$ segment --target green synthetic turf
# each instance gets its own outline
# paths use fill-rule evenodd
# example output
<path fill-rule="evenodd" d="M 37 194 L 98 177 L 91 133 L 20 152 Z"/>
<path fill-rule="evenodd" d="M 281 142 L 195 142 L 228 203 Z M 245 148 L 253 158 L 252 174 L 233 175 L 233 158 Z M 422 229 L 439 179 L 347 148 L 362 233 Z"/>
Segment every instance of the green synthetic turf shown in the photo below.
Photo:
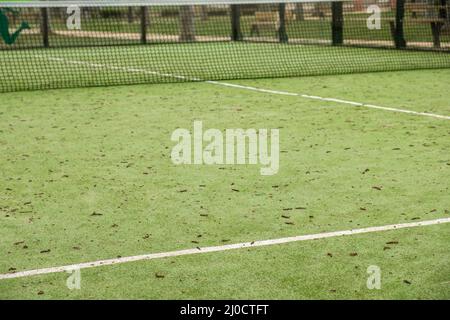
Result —
<path fill-rule="evenodd" d="M 449 121 L 279 95 L 273 95 L 200 83 L 188 83 L 12 93 L 0 95 L 0 165 L 2 169 L 0 184 L 0 273 L 76 263 L 108 258 L 323 232 L 449 217 L 450 131 Z M 66 274 L 0 281 L 0 298 L 289 298 L 449 298 L 449 225 L 429 227 L 307 242 L 272 247 L 134 263 L 82 271 L 82 290 L 70 292 L 65 285 Z M 449 70 L 435 70 L 234 82 L 278 90 L 283 90 L 450 115 L 446 86 L 450 77 Z M 172 131 L 179 127 L 191 129 L 194 120 L 202 120 L 206 128 L 280 128 L 280 171 L 276 176 L 259 176 L 259 166 L 174 166 L 170 159 Z M 382 291 L 372 291 L 365 288 L 368 265 L 380 265 L 383 274 Z"/>
<path fill-rule="evenodd" d="M 162 45 L 101 47 L 97 48 L 78 48 L 7 51 L 0 52 L 0 57 L 3 62 L 1 73 L 7 80 L 0 84 L 0 91 L 93 86 L 104 85 L 184 81 L 194 78 L 213 80 L 278 77 L 351 73 L 359 72 L 432 68 L 450 68 L 450 60 L 447 53 L 437 52 L 420 52 L 404 50 L 374 49 L 304 45 L 287 45 L 260 43 L 217 43 L 168 44 Z M 184 76 L 183 80 L 175 76 Z"/>
<path fill-rule="evenodd" d="M 232 251 L 119 265 L 81 271 L 81 290 L 68 290 L 65 285 L 68 273 L 40 276 L 19 280 L 6 280 L 0 293 L 0 299 L 20 298 L 25 299 L 97 299 L 101 298 L 120 299 L 323 299 L 450 299 L 449 282 L 449 255 L 447 246 L 449 226 L 424 227 L 420 230 L 402 230 L 370 235 L 361 235 L 350 238 L 336 238 L 306 243 L 293 243 L 285 245 L 238 251 Z M 380 266 L 382 283 L 380 290 L 368 290 L 366 286 L 368 266 Z M 385 243 L 397 242 L 394 246 Z"/>

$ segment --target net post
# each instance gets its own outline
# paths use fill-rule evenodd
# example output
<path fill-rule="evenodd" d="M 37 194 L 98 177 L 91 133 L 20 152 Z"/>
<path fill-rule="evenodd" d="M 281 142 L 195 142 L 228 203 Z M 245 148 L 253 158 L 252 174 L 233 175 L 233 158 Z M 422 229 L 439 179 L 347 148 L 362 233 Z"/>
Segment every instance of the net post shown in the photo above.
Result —
<path fill-rule="evenodd" d="M 146 44 L 147 42 L 147 24 L 148 26 L 147 16 L 148 8 L 144 6 L 143 5 L 140 9 L 140 25 L 141 29 L 140 36 L 141 44 Z"/>
<path fill-rule="evenodd" d="M 396 3 L 395 27 L 394 30 L 394 39 L 395 47 L 398 48 L 402 48 L 406 47 L 406 41 L 404 37 L 403 20 L 404 20 L 405 8 L 405 0 L 397 0 Z"/>
<path fill-rule="evenodd" d="M 343 17 L 343 2 L 332 2 L 332 35 L 332 45 L 342 45 L 343 43 L 343 22 L 344 24 Z"/>
<path fill-rule="evenodd" d="M 278 32 L 279 40 L 281 43 L 287 43 L 288 41 L 288 36 L 286 30 L 286 4 L 284 3 L 280 3 L 279 6 L 279 28 Z"/>
<path fill-rule="evenodd" d="M 41 8 L 41 29 L 43 44 L 44 47 L 47 48 L 49 47 L 49 16 L 48 9 L 46 8 Z"/>
<path fill-rule="evenodd" d="M 231 40 L 234 41 L 240 41 L 243 39 L 241 31 L 240 20 L 241 13 L 240 9 L 240 5 L 231 5 L 231 28 L 232 26 L 231 35 Z"/>

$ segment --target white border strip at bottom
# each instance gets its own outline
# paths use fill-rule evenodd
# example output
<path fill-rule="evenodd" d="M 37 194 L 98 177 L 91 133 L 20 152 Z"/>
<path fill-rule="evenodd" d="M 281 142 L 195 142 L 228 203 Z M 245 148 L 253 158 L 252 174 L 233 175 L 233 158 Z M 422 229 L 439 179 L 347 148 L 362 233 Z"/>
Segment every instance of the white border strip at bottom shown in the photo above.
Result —
<path fill-rule="evenodd" d="M 208 247 L 181 250 L 132 256 L 88 262 L 63 266 L 46 268 L 24 271 L 6 274 L 0 274 L 0 280 L 25 277 L 62 272 L 79 269 L 91 268 L 145 260 L 149 260 L 203 253 L 219 252 L 224 251 L 245 248 L 268 246 L 272 245 L 319 239 L 360 234 L 401 229 L 441 224 L 446 223 L 450 223 L 450 217 L 431 220 L 372 227 L 348 230 L 305 235 L 265 240 Z"/>

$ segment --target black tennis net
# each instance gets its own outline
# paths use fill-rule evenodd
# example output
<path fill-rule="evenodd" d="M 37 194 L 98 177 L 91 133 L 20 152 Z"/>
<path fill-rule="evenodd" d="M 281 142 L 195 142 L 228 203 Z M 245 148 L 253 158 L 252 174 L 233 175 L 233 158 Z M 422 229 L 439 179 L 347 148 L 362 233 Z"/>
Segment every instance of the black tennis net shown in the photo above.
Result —
<path fill-rule="evenodd" d="M 373 0 L 334 1 L 308 0 L 286 1 L 266 0 L 157 0 L 153 1 L 60 1 L 0 2 L 0 92 L 57 88 L 186 81 L 219 80 L 300 76 L 450 67 L 450 0 Z"/>

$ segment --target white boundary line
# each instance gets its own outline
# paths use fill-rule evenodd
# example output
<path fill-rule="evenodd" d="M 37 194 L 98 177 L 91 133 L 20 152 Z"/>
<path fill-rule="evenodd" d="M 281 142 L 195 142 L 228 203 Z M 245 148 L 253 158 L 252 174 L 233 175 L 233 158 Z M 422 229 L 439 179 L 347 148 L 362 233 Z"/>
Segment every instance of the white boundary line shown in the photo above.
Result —
<path fill-rule="evenodd" d="M 342 104 L 346 104 L 355 106 L 381 110 L 393 112 L 410 114 L 414 115 L 432 117 L 441 119 L 450 120 L 450 116 L 441 115 L 432 113 L 422 112 L 418 112 L 410 110 L 389 107 L 385 107 L 357 102 L 339 99 L 333 98 L 329 98 L 289 92 L 265 89 L 248 86 L 233 84 L 224 82 L 214 81 L 204 81 L 204 82 L 212 84 L 230 87 L 261 92 L 281 95 L 296 96 L 304 98 L 309 99 L 319 100 L 329 102 L 334 102 Z"/>
<path fill-rule="evenodd" d="M 412 111 L 412 110 L 380 106 L 371 104 L 368 104 L 334 98 L 330 98 L 290 92 L 285 91 L 273 90 L 242 85 L 229 83 L 220 81 L 206 81 L 199 78 L 165 73 L 161 73 L 156 71 L 151 71 L 144 69 L 93 63 L 85 61 L 69 60 L 63 58 L 49 57 L 42 55 L 35 55 L 37 57 L 53 61 L 96 68 L 100 68 L 133 73 L 137 73 L 150 74 L 165 77 L 193 81 L 199 81 L 215 85 L 265 93 L 290 96 L 295 96 L 303 98 L 350 105 L 355 106 L 392 112 L 409 114 L 413 115 L 430 117 L 439 119 L 450 120 L 450 116 L 436 114 L 432 113 Z"/>
<path fill-rule="evenodd" d="M 0 274 L 0 280 L 7 279 L 27 277 L 31 276 L 55 273 L 64 272 L 77 269 L 83 269 L 132 262 L 157 259 L 204 253 L 219 252 L 230 250 L 255 247 L 259 247 L 304 241 L 359 234 L 401 229 L 434 225 L 448 223 L 450 223 L 450 218 L 441 218 L 437 219 L 417 222 L 397 224 L 340 231 L 338 231 L 289 237 L 232 244 L 219 246 L 215 246 L 182 250 L 148 254 L 124 257 L 120 258 L 101 260 L 77 264 L 68 265 L 56 267 L 37 269 L 6 274 Z"/>

